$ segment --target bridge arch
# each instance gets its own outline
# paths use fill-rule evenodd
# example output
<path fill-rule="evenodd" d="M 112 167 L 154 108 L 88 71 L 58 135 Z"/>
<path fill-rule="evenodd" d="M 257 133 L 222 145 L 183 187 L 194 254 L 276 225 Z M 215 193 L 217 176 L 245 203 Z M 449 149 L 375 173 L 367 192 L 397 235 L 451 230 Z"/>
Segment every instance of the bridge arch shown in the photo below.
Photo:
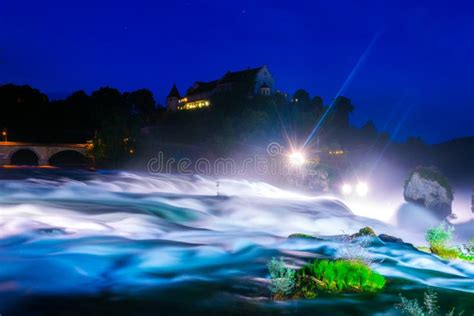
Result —
<path fill-rule="evenodd" d="M 10 153 L 9 158 L 10 164 L 15 165 L 27 165 L 36 166 L 40 164 L 41 157 L 39 153 L 33 149 L 31 148 L 25 147 L 27 148 L 19 148 L 15 150 L 14 150 Z"/>
<path fill-rule="evenodd" d="M 43 166 L 44 165 L 49 165 L 50 159 L 54 157 L 53 161 L 60 158 L 62 154 L 58 157 L 53 156 L 62 152 L 68 152 L 64 155 L 69 155 L 73 163 L 86 160 L 87 154 L 91 147 L 91 143 L 79 144 L 39 144 L 33 143 L 11 142 L 0 142 L 0 165 L 8 165 L 16 162 L 17 153 L 26 155 L 26 153 L 30 153 L 31 160 L 35 160 L 32 163 L 30 160 L 29 164 L 34 164 L 36 161 L 31 153 L 37 158 L 37 165 Z M 72 155 L 71 152 L 75 152 Z"/>
<path fill-rule="evenodd" d="M 85 155 L 82 151 L 71 148 L 67 149 L 61 149 L 54 152 L 50 154 L 48 161 L 49 165 L 53 166 L 62 167 L 72 167 L 83 166 L 87 164 L 87 159 Z"/>

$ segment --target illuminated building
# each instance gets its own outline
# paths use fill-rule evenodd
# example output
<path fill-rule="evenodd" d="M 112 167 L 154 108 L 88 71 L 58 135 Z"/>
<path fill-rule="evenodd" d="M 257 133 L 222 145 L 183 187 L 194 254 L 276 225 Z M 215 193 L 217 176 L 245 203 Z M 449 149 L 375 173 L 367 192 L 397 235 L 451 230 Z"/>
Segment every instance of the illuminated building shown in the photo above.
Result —
<path fill-rule="evenodd" d="M 268 96 L 274 94 L 274 80 L 266 65 L 261 67 L 233 72 L 226 72 L 220 79 L 206 82 L 200 81 L 196 81 L 187 91 L 186 96 L 181 96 L 176 86 L 173 86 L 167 98 L 166 102 L 168 111 L 202 109 L 211 106 L 211 97 L 216 94 L 221 93 L 236 92 L 244 94 L 250 97 L 258 95 Z"/>

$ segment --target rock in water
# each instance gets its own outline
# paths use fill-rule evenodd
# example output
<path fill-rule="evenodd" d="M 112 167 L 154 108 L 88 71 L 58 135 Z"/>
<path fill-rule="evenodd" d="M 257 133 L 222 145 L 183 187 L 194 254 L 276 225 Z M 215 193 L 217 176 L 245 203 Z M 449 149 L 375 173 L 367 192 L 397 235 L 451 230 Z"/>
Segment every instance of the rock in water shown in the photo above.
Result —
<path fill-rule="evenodd" d="M 400 238 L 385 234 L 381 234 L 378 236 L 382 241 L 386 242 L 399 243 L 403 243 L 403 240 L 401 239 Z"/>
<path fill-rule="evenodd" d="M 406 183 L 404 193 L 404 197 L 406 201 L 421 205 L 432 211 L 439 219 L 444 219 L 452 213 L 452 207 L 453 195 L 452 190 L 447 180 L 440 172 L 433 168 L 417 168 L 410 176 Z"/>
<path fill-rule="evenodd" d="M 295 238 L 306 239 L 316 239 L 316 237 L 306 234 L 302 233 L 301 233 L 295 233 L 288 236 L 289 239 Z"/>
<path fill-rule="evenodd" d="M 372 237 L 376 237 L 376 235 L 374 231 L 371 227 L 365 227 L 361 229 L 356 233 L 350 236 L 351 238 L 364 237 L 364 236 L 367 237 L 367 236 Z"/>

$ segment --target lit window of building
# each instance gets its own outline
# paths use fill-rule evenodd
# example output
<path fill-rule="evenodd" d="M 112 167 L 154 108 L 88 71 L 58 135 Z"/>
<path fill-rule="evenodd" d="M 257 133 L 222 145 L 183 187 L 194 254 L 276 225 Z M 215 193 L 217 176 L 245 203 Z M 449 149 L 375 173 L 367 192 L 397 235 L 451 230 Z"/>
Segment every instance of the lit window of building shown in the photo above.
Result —
<path fill-rule="evenodd" d="M 179 110 L 192 110 L 197 109 L 206 108 L 210 106 L 210 101 L 208 100 L 199 100 L 195 101 L 189 102 L 183 104 L 183 105 L 178 107 Z"/>

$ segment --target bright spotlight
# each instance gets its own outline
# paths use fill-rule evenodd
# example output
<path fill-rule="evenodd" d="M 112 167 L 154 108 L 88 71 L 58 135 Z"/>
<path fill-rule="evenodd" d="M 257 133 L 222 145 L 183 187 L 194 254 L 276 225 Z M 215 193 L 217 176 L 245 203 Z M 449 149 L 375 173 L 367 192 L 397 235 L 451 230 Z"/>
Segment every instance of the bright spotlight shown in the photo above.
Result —
<path fill-rule="evenodd" d="M 356 187 L 356 191 L 358 195 L 362 197 L 367 195 L 369 190 L 367 183 L 363 182 L 359 182 Z"/>
<path fill-rule="evenodd" d="M 353 190 L 351 185 L 346 183 L 342 185 L 341 190 L 343 195 L 348 195 L 352 194 L 352 192 Z"/>
<path fill-rule="evenodd" d="M 306 161 L 304 154 L 301 152 L 294 152 L 289 155 L 289 159 L 290 163 L 294 166 L 299 166 L 303 165 Z"/>

